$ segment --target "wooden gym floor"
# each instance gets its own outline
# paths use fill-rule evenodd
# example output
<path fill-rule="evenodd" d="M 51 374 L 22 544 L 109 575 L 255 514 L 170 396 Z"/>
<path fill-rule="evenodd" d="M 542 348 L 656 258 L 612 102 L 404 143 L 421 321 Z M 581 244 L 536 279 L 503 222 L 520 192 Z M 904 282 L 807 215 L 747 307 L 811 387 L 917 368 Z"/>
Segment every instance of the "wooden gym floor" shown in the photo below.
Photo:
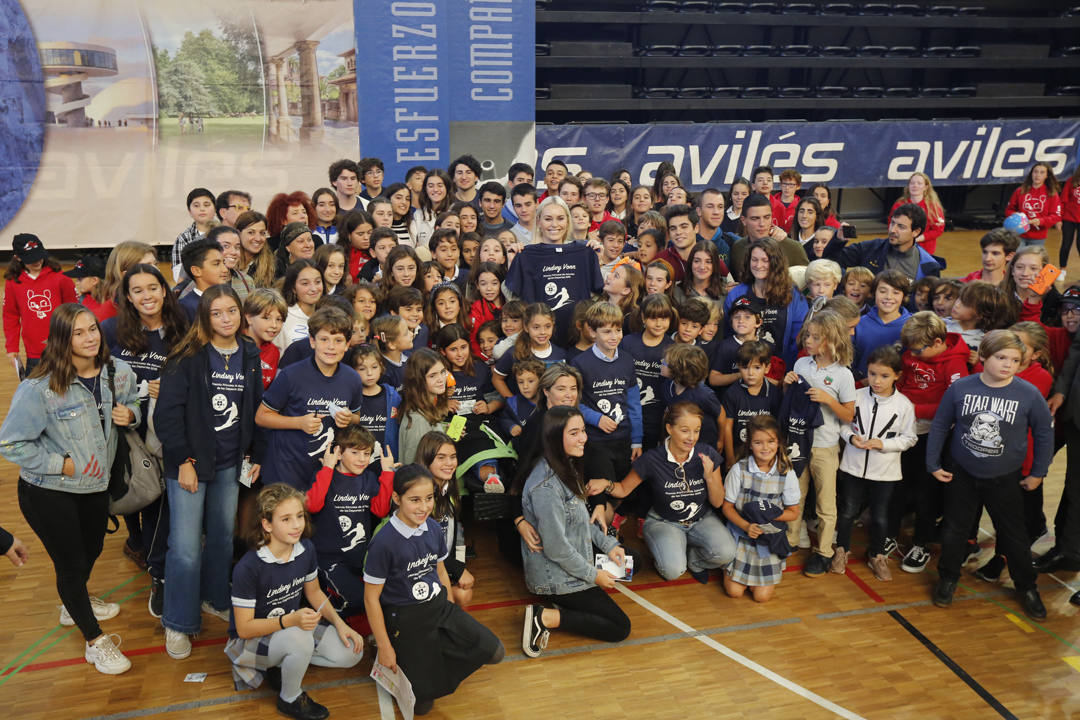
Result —
<path fill-rule="evenodd" d="M 551 717 L 736 718 L 759 715 L 771 718 L 1061 718 L 1080 717 L 1080 610 L 1066 601 L 1080 585 L 1078 574 L 1040 575 L 1040 589 L 1050 617 L 1041 624 L 1025 619 L 1006 584 L 984 584 L 969 572 L 991 554 L 992 536 L 983 533 L 983 556 L 968 567 L 953 607 L 942 611 L 929 604 L 935 562 L 921 575 L 904 574 L 893 559 L 894 582 L 878 583 L 860 557 L 844 575 L 810 579 L 798 572 L 808 551 L 795 554 L 773 601 L 764 605 L 726 598 L 716 577 L 705 587 L 686 577 L 663 583 L 651 567 L 641 568 L 628 592 L 615 598 L 634 623 L 630 639 L 614 646 L 556 633 L 541 659 L 525 659 L 520 650 L 522 612 L 529 598 L 518 571 L 501 558 L 489 527 L 470 526 L 469 537 L 480 555 L 468 563 L 478 582 L 472 613 L 496 632 L 508 649 L 504 663 L 479 671 L 452 696 L 438 701 L 430 717 L 490 719 Z M 0 482 L 8 501 L 0 505 L 0 523 L 28 543 L 31 561 L 19 571 L 0 560 L 6 613 L 0 618 L 0 701 L 5 717 L 22 719 L 227 717 L 234 720 L 272 716 L 275 711 L 270 691 L 235 693 L 223 651 L 226 624 L 208 616 L 190 658 L 175 662 L 165 655 L 161 627 L 146 611 L 148 578 L 121 554 L 124 531 L 108 537 L 90 583 L 91 592 L 121 604 L 121 615 L 103 624 L 105 631 L 119 633 L 134 668 L 118 678 L 99 675 L 83 662 L 83 642 L 75 629 L 57 626 L 57 599 L 51 563 L 19 513 L 15 496 L 16 467 L 1 463 Z M 393 717 L 393 710 L 381 706 L 369 673 L 371 653 L 354 671 L 310 668 L 304 687 L 338 717 Z M 978 231 L 947 234 L 938 249 L 949 259 L 951 276 L 979 268 Z M 1052 524 L 1063 480 L 1064 452 L 1059 454 L 1046 484 L 1046 515 Z M 0 397 L 9 399 L 16 383 L 9 371 L 0 377 Z M 186 673 L 207 672 L 204 683 L 184 683 Z M 1055 258 L 1061 235 L 1052 232 L 1049 249 Z M 1043 537 L 1036 551 L 1049 548 L 1053 537 Z M 866 536 L 857 528 L 855 554 Z"/>

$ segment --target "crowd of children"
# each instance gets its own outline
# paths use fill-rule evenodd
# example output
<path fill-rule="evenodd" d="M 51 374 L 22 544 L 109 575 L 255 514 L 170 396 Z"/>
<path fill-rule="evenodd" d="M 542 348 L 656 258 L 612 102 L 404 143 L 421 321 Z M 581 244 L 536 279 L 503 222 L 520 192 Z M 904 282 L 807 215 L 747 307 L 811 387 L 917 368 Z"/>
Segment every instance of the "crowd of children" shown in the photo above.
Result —
<path fill-rule="evenodd" d="M 327 188 L 275 196 L 264 216 L 241 191 L 194 190 L 187 199 L 193 222 L 176 240 L 171 291 L 143 245 L 115 250 L 106 263 L 89 255 L 65 275 L 34 235 L 16 235 L 4 303 L 7 351 L 16 360 L 22 338 L 28 374 L 0 431 L 0 453 L 20 466 L 19 503 L 55 562 L 66 615 L 87 637 L 86 659 L 104 673 L 124 672 L 130 664 L 96 624 L 119 609 L 82 591 L 95 558 L 71 559 L 71 533 L 42 522 L 40 507 L 59 493 L 77 516 L 104 492 L 119 428 L 130 426 L 163 463 L 166 493 L 128 520 L 127 554 L 152 575 L 149 613 L 162 619 L 169 656 L 185 658 L 206 614 L 229 624 L 227 651 L 238 687 L 274 686 L 282 714 L 307 720 L 329 714 L 300 689 L 308 665 L 352 667 L 370 631 L 381 663 L 407 673 L 422 715 L 481 665 L 501 661 L 504 646 L 464 610 L 480 583 L 466 566 L 466 545 L 481 503 L 510 534 L 529 588 L 545 601 L 527 608 L 522 643 L 527 656 L 541 655 L 556 627 L 615 642 L 630 634 L 629 620 L 604 592 L 615 576 L 594 564 L 594 546 L 618 566 L 627 560 L 618 538 L 636 525 L 662 578 L 689 574 L 704 584 L 719 570 L 727 595 L 769 601 L 795 547 L 812 548 L 801 570 L 809 578 L 844 572 L 857 558 L 851 534 L 865 508 L 869 537 L 865 558 L 877 580 L 891 581 L 890 556 L 908 573 L 926 569 L 932 543 L 942 545 L 934 604 L 949 605 L 964 561 L 977 551 L 978 520 L 985 505 L 998 536 L 997 553 L 976 574 L 995 582 L 1007 565 L 1024 612 L 1039 620 L 1047 615 L 1035 585 L 1036 570 L 1080 569 L 1077 483 L 1066 481 L 1054 549 L 1032 567 L 1029 548 L 1046 530 L 1040 485 L 1056 447 L 1050 410 L 1057 411 L 1070 459 L 1080 450 L 1080 423 L 1075 422 L 1080 287 L 1055 288 L 1039 235 L 1054 218 L 1033 218 L 1030 239 L 996 228 L 981 238 L 982 268 L 958 280 L 941 279 L 944 261 L 932 254 L 945 217 L 927 176 L 916 173 L 890 214 L 888 238 L 851 244 L 822 184 L 802 194 L 799 173 L 786 169 L 773 196 L 774 171 L 764 166 L 723 192 L 687 193 L 673 167 L 660 166 L 654 187 L 632 186 L 623 170 L 609 181 L 550 162 L 541 194 L 527 165 L 510 168 L 511 187 L 479 181 L 479 163 L 464 155 L 444 170 L 419 168 L 385 189 L 377 158 L 333 163 Z M 1054 192 L 1053 174 L 1038 162 L 1018 193 Z M 62 451 L 73 432 L 105 453 L 85 460 Z M 913 535 L 901 554 L 904 519 L 913 513 Z M 1075 192 L 1060 200 L 1077 219 Z M 236 536 L 251 544 L 234 558 Z"/>

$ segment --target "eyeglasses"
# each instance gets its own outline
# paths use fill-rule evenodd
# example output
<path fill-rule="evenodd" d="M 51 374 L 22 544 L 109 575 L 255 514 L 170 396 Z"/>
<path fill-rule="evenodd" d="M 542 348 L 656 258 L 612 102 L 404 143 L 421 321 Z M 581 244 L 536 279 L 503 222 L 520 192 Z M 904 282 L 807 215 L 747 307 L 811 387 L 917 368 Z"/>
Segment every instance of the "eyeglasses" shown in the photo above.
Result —
<path fill-rule="evenodd" d="M 589 200 L 594 200 L 607 199 L 608 196 L 607 193 L 597 193 L 586 193 L 585 198 Z"/>
<path fill-rule="evenodd" d="M 385 172 L 378 168 L 373 168 L 365 172 L 365 177 L 371 175 L 381 175 Z"/>

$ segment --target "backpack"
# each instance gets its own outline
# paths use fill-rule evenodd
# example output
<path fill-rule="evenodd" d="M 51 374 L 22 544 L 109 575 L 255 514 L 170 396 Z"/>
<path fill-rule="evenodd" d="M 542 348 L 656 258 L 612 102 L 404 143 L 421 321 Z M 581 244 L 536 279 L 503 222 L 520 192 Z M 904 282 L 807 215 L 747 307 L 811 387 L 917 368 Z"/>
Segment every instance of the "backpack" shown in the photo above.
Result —
<path fill-rule="evenodd" d="M 117 436 L 116 450 L 111 469 L 109 488 L 109 513 L 116 516 L 130 514 L 143 509 L 159 498 L 164 491 L 163 468 L 161 459 L 147 448 L 146 444 L 134 429 L 114 426 Z M 111 359 L 108 364 L 108 385 L 115 402 L 115 366 Z"/>

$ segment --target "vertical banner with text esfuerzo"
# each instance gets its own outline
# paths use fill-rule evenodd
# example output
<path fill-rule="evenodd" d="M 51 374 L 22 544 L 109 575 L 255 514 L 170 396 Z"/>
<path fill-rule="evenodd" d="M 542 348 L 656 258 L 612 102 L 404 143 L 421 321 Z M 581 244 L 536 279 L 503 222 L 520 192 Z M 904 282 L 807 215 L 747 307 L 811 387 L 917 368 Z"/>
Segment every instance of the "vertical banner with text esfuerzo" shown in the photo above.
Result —
<path fill-rule="evenodd" d="M 380 156 L 386 165 L 386 176 L 401 178 L 412 165 L 445 168 L 453 157 L 467 152 L 476 155 L 483 167 L 483 179 L 504 177 L 512 161 L 532 161 L 534 154 L 535 76 L 535 4 L 528 0 L 355 0 L 359 136 L 361 156 Z"/>

